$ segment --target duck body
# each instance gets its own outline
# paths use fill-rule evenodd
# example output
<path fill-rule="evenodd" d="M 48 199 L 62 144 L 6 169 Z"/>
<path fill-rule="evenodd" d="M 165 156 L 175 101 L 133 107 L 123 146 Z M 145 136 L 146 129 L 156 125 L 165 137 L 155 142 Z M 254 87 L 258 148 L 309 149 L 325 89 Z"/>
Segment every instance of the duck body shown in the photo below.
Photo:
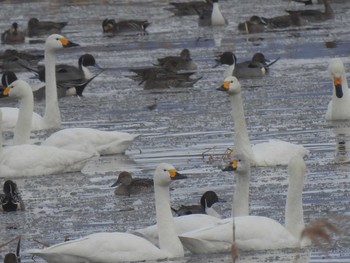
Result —
<path fill-rule="evenodd" d="M 64 27 L 69 23 L 67 22 L 62 22 L 44 21 L 40 21 L 36 18 L 30 18 L 28 22 L 27 33 L 29 37 L 44 35 L 56 34 L 60 34 L 63 27 Z"/>
<path fill-rule="evenodd" d="M 330 4 L 330 0 L 324 0 L 324 12 L 323 12 L 319 10 L 308 10 L 310 9 L 304 10 L 285 10 L 291 15 L 297 15 L 309 22 L 320 22 L 325 21 L 330 19 L 334 19 L 334 12 Z"/>
<path fill-rule="evenodd" d="M 198 13 L 202 13 L 207 11 L 211 12 L 212 8 L 212 1 L 209 0 L 205 1 L 200 1 L 180 2 L 172 2 L 168 3 L 173 7 L 168 10 L 171 11 L 177 16 L 184 16 L 197 15 Z"/>
<path fill-rule="evenodd" d="M 2 210 L 7 212 L 21 210 L 25 210 L 24 204 L 20 194 L 18 190 L 17 184 L 11 180 L 6 180 L 8 181 L 5 181 L 3 189 L 4 193 L 0 195 L 0 201 Z"/>
<path fill-rule="evenodd" d="M 184 70 L 186 71 L 197 70 L 197 66 L 196 63 L 194 63 L 191 57 L 190 51 L 187 49 L 183 49 L 180 54 L 180 56 L 169 56 L 162 58 L 158 58 L 159 66 L 163 66 L 167 64 L 168 63 L 172 63 L 175 65 L 174 68 L 177 71 Z"/>
<path fill-rule="evenodd" d="M 3 32 L 1 36 L 1 40 L 3 44 L 20 44 L 25 42 L 25 33 L 22 31 L 18 30 L 18 24 L 15 22 L 14 22 L 11 27 L 11 28 Z"/>
<path fill-rule="evenodd" d="M 137 32 L 146 32 L 146 28 L 151 24 L 146 20 L 125 20 L 115 21 L 114 19 L 110 19 L 106 18 L 102 23 L 103 31 L 105 33 L 111 33 L 116 34 L 120 33 Z"/>
<path fill-rule="evenodd" d="M 184 251 L 181 243 L 175 232 L 174 226 L 170 209 L 169 196 L 169 185 L 172 180 L 181 179 L 183 178 L 175 169 L 172 165 L 163 163 L 158 165 L 154 177 L 156 210 L 157 220 L 160 224 L 159 233 L 160 244 L 158 248 L 144 238 L 128 233 L 122 233 L 118 232 L 110 233 L 96 233 L 79 239 L 61 243 L 41 250 L 37 249 L 33 249 L 27 252 L 41 257 L 50 263 L 68 263 L 75 262 L 94 263 L 98 262 L 101 263 L 124 262 L 147 260 L 153 260 L 180 257 L 184 257 Z"/>
<path fill-rule="evenodd" d="M 23 67 L 22 64 L 31 65 L 37 65 L 39 61 L 43 59 L 44 57 L 43 55 L 39 54 L 33 54 L 23 51 L 19 51 L 15 49 L 6 49 L 0 56 L 0 68 L 4 71 L 17 71 L 15 72 L 23 71 Z"/>
<path fill-rule="evenodd" d="M 154 184 L 153 179 L 145 178 L 132 178 L 131 174 L 128 172 L 124 171 L 119 174 L 117 181 L 110 187 L 118 186 L 115 190 L 115 195 L 125 195 L 129 196 L 131 195 L 145 193 L 149 193 L 154 192 Z"/>
<path fill-rule="evenodd" d="M 331 59 L 328 69 L 332 79 L 332 85 L 333 89 L 332 96 L 332 100 L 329 102 L 325 118 L 330 121 L 337 120 L 350 120 L 350 92 L 349 90 L 346 76 L 343 62 L 339 58 Z"/>

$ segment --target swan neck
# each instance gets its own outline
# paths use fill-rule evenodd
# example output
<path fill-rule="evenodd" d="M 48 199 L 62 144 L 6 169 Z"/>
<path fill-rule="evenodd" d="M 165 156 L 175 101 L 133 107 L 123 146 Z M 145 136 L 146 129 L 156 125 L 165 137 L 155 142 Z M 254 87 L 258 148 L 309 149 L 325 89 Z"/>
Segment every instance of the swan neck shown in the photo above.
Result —
<path fill-rule="evenodd" d="M 184 252 L 183 247 L 180 241 L 176 232 L 173 218 L 170 207 L 170 199 L 169 186 L 160 186 L 155 184 L 155 193 L 156 215 L 158 228 L 159 242 L 159 246 L 161 250 L 169 254 L 169 256 L 176 257 L 184 257 Z"/>
<path fill-rule="evenodd" d="M 230 97 L 232 108 L 232 113 L 234 121 L 234 145 L 235 153 L 242 154 L 252 163 L 255 161 L 252 149 L 250 144 L 250 140 L 249 140 L 247 127 L 245 119 L 242 99 L 241 92 L 236 94 L 232 94 Z"/>
<path fill-rule="evenodd" d="M 45 128 L 59 128 L 61 124 L 61 118 L 58 104 L 57 91 L 56 79 L 55 68 L 56 58 L 53 50 L 45 50 L 45 77 L 46 81 L 45 94 L 45 102 L 46 104 L 45 109 L 44 120 Z"/>
<path fill-rule="evenodd" d="M 14 132 L 14 145 L 26 144 L 29 143 L 30 134 L 31 130 L 32 122 L 33 109 L 34 107 L 33 94 L 31 90 L 28 90 L 27 94 L 20 99 L 19 110 L 18 117 Z"/>
<path fill-rule="evenodd" d="M 249 215 L 249 194 L 250 172 L 250 168 L 248 168 L 248 170 L 244 172 L 236 173 L 235 177 L 236 179 L 236 185 L 233 197 L 234 202 L 233 203 L 233 208 L 232 215 L 233 217 L 240 216 L 245 216 Z"/>
<path fill-rule="evenodd" d="M 304 221 L 304 217 L 302 203 L 302 194 L 304 182 L 305 172 L 302 175 L 298 174 L 293 174 L 289 175 L 289 183 L 288 187 L 286 204 L 285 217 L 285 225 L 287 230 L 294 236 L 299 240 L 301 233 L 305 226 Z"/>

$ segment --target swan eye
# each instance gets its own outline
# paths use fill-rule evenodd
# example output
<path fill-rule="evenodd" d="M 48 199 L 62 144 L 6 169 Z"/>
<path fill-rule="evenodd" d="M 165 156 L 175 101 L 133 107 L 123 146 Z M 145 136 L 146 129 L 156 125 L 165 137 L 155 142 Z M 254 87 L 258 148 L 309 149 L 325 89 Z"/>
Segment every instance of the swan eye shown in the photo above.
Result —
<path fill-rule="evenodd" d="M 59 41 L 59 38 L 56 38 L 57 41 Z"/>
<path fill-rule="evenodd" d="M 167 172 L 167 169 L 162 170 L 165 172 Z"/>

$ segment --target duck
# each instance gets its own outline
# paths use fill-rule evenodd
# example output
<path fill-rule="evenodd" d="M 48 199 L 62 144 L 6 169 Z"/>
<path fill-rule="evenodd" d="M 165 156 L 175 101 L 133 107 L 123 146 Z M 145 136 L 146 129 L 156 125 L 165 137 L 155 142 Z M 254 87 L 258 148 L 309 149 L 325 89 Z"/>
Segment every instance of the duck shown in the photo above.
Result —
<path fill-rule="evenodd" d="M 116 34 L 120 33 L 137 32 L 141 32 L 145 33 L 147 28 L 150 24 L 151 23 L 146 20 L 121 20 L 117 22 L 113 19 L 110 19 L 106 18 L 102 23 L 103 33 L 111 33 Z"/>
<path fill-rule="evenodd" d="M 6 180 L 3 186 L 3 190 L 4 194 L 0 194 L 0 201 L 2 210 L 8 212 L 20 210 L 25 210 L 24 202 L 23 201 L 19 192 L 17 185 L 14 181 L 10 180 Z"/>
<path fill-rule="evenodd" d="M 14 145 L 5 147 L 0 147 L 0 177 L 13 178 L 27 176 L 25 177 L 47 175 L 81 171 L 87 162 L 97 154 L 48 146 L 28 144 L 30 132 L 30 125 L 33 102 L 33 96 L 31 100 L 21 101 L 20 106 L 21 110 L 18 118 L 19 122 L 16 126 L 14 133 Z M 18 98 L 25 94 L 28 96 L 32 95 L 31 87 L 24 80 L 16 80 L 0 94 L 0 97 L 9 95 Z M 7 112 L 0 110 L 0 120 Z M 28 111 L 22 111 L 25 105 Z M 2 136 L 0 136 L 0 145 L 2 145 Z M 0 131 L 2 122 L 0 121 Z"/>
<path fill-rule="evenodd" d="M 60 49 L 65 48 L 79 46 L 66 38 L 62 36 L 57 34 L 53 34 L 48 37 L 45 44 L 45 64 L 46 86 L 45 113 L 43 117 L 35 112 L 32 116 L 32 130 L 36 130 L 55 129 L 60 128 L 61 124 L 61 118 L 59 109 L 58 104 L 56 87 L 55 64 L 56 59 L 55 52 Z M 15 127 L 17 122 L 17 118 L 19 114 L 19 108 L 13 108 L 3 107 L 0 108 L 3 112 L 4 117 L 3 122 L 3 130 L 8 131 L 12 131 Z"/>
<path fill-rule="evenodd" d="M 327 121 L 342 120 L 350 120 L 350 93 L 346 76 L 344 65 L 340 57 L 331 59 L 328 67 L 328 71 L 332 79 L 333 94 L 330 102 L 329 102 L 325 117 Z"/>
<path fill-rule="evenodd" d="M 180 56 L 167 56 L 162 58 L 158 58 L 158 65 L 160 66 L 164 66 L 168 63 L 173 61 L 175 64 L 175 70 L 178 71 L 182 70 L 187 71 L 193 71 L 197 70 L 197 64 L 192 60 L 191 55 L 189 49 L 185 48 L 186 49 L 182 49 L 180 53 Z"/>
<path fill-rule="evenodd" d="M 301 238 L 305 227 L 303 215 L 302 196 L 306 166 L 302 157 L 297 155 L 290 159 L 288 167 L 289 180 L 285 210 L 285 226 L 270 218 L 261 216 L 244 215 L 240 216 L 235 213 L 234 217 L 223 219 L 219 223 L 208 226 L 201 229 L 183 234 L 179 236 L 183 246 L 193 253 L 225 253 L 230 252 L 233 240 L 233 221 L 235 225 L 235 246 L 240 250 L 261 250 L 272 249 L 295 248 L 303 247 L 310 244 L 309 238 Z M 249 176 L 249 172 L 236 176 Z M 247 161 L 246 165 L 251 165 Z M 245 183 L 249 182 L 248 178 Z"/>
<path fill-rule="evenodd" d="M 18 28 L 18 24 L 15 22 L 13 23 L 12 23 L 11 27 L 2 33 L 1 38 L 2 44 L 20 44 L 25 42 L 25 34 L 24 32 L 19 30 Z"/>
<path fill-rule="evenodd" d="M 118 186 L 115 190 L 115 195 L 126 195 L 130 197 L 130 195 L 145 193 L 150 193 L 154 191 L 154 184 L 153 179 L 145 178 L 132 178 L 132 176 L 130 173 L 126 171 L 122 171 L 118 176 L 118 177 L 117 181 L 113 184 L 110 186 L 113 187 Z"/>
<path fill-rule="evenodd" d="M 263 53 L 259 52 L 254 54 L 251 60 L 242 62 L 237 64 L 237 59 L 235 55 L 231 51 L 227 51 L 220 55 L 218 61 L 217 59 L 218 64 L 216 66 L 220 64 L 225 64 L 229 65 L 224 72 L 224 78 L 231 76 L 234 76 L 238 78 L 244 78 L 263 77 L 268 71 L 270 66 L 277 62 L 279 58 L 276 59 L 271 62 L 266 58 Z M 270 62 L 268 65 L 267 62 Z"/>
<path fill-rule="evenodd" d="M 243 102 L 241 94 L 241 85 L 237 78 L 232 76 L 225 78 L 223 85 L 216 90 L 227 92 L 229 96 L 231 104 L 234 123 L 234 138 L 235 144 L 234 148 L 236 153 L 244 154 L 250 161 L 253 165 L 260 166 L 265 166 L 288 165 L 290 158 L 296 155 L 304 156 L 308 154 L 308 150 L 303 147 L 305 146 L 294 144 L 280 140 L 268 140 L 270 141 L 251 146 L 248 134 L 247 125 L 245 119 L 243 106 Z"/>
<path fill-rule="evenodd" d="M 173 212 L 174 212 L 178 215 L 176 216 L 181 216 L 193 214 L 206 214 L 221 218 L 221 215 L 212 207 L 215 203 L 224 202 L 226 201 L 224 200 L 219 198 L 215 192 L 213 191 L 207 191 L 201 196 L 200 200 L 200 204 L 192 205 L 183 205 L 178 209 L 171 208 Z"/>
<path fill-rule="evenodd" d="M 178 88 L 192 87 L 201 77 L 191 79 L 190 76 L 193 72 L 181 74 L 168 73 L 162 74 L 164 73 L 158 74 L 160 70 L 156 69 L 151 69 L 149 70 L 144 71 L 143 78 L 139 85 L 143 84 L 144 89 L 164 89 L 172 87 L 180 87 Z"/>
<path fill-rule="evenodd" d="M 324 11 L 306 9 L 308 10 L 286 10 L 286 12 L 292 15 L 296 15 L 300 16 L 304 19 L 309 22 L 320 22 L 332 19 L 334 19 L 335 16 L 329 0 L 323 0 L 324 6 Z"/>
<path fill-rule="evenodd" d="M 14 253 L 7 253 L 4 258 L 4 263 L 19 263 L 21 262 L 20 257 L 20 252 L 21 236 L 19 236 L 5 243 L 7 244 L 17 239 L 18 239 L 17 247 L 16 250 L 16 254 Z"/>
<path fill-rule="evenodd" d="M 224 26 L 228 24 L 228 22 L 226 18 L 222 15 L 218 1 L 219 0 L 212 0 L 212 8 L 210 9 L 205 9 L 201 11 L 197 10 L 196 10 L 198 17 L 199 15 L 198 21 L 198 25 L 201 26 L 215 26 L 213 27 L 220 26 Z"/>
<path fill-rule="evenodd" d="M 43 21 L 39 21 L 37 18 L 33 17 L 28 20 L 27 29 L 27 34 L 29 37 L 45 35 L 56 34 L 60 34 L 62 29 L 63 28 L 69 23 L 67 22 L 63 22 Z"/>
<path fill-rule="evenodd" d="M 184 249 L 176 233 L 172 217 L 170 206 L 170 195 L 169 186 L 173 180 L 183 179 L 186 177 L 177 172 L 173 165 L 166 163 L 159 163 L 155 171 L 154 177 L 156 216 L 157 221 L 159 225 L 159 239 L 160 241 L 159 248 L 143 238 L 130 233 L 118 232 L 104 232 L 96 233 L 74 240 L 61 243 L 42 249 L 31 249 L 27 252 L 42 258 L 49 263 L 59 263 L 84 262 L 88 263 L 99 262 L 111 263 L 116 262 L 154 260 L 180 257 L 184 257 Z M 98 246 L 98 251 L 95 250 Z"/>
<path fill-rule="evenodd" d="M 37 54 L 33 53 L 34 54 L 24 51 L 19 51 L 15 49 L 6 49 L 0 56 L 0 68 L 3 71 L 7 70 L 8 71 L 17 71 L 15 72 L 23 71 L 23 67 L 22 64 L 27 65 L 38 65 L 38 62 L 42 60 L 45 57 L 41 54 Z"/>
<path fill-rule="evenodd" d="M 248 34 L 260 33 L 264 32 L 267 26 L 266 22 L 265 22 L 258 17 L 256 16 L 252 16 L 250 19 L 244 22 L 239 23 L 238 26 L 238 30 L 242 32 L 244 32 Z M 256 21 L 255 17 L 258 18 Z"/>
<path fill-rule="evenodd" d="M 173 12 L 175 16 L 188 16 L 195 15 L 198 13 L 202 13 L 212 9 L 212 2 L 211 0 L 207 0 L 205 1 L 200 1 L 180 2 L 171 2 L 169 3 L 172 7 L 168 9 L 169 11 Z"/>
<path fill-rule="evenodd" d="M 78 62 L 78 67 L 66 64 L 62 64 L 56 65 L 56 81 L 58 98 L 69 96 L 83 96 L 83 92 L 86 86 L 96 77 L 104 71 L 97 63 L 93 55 L 86 53 L 79 57 Z M 26 68 L 36 73 L 38 77 L 41 82 L 45 82 L 45 66 L 42 66 L 36 69 L 22 65 Z M 42 100 L 45 96 L 45 86 L 40 87 L 40 88 L 33 91 L 35 99 Z M 93 67 L 99 70 L 99 72 L 95 74 L 92 74 L 89 69 L 89 67 Z"/>

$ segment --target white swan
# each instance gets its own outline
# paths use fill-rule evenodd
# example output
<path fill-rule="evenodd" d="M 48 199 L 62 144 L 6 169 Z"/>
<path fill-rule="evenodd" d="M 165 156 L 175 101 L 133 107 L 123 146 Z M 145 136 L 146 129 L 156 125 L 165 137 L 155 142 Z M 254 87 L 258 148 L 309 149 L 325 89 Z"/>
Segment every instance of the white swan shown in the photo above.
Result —
<path fill-rule="evenodd" d="M 255 216 L 239 216 L 234 218 L 235 227 L 236 248 L 243 250 L 256 250 L 271 249 L 294 248 L 309 244 L 309 239 L 300 240 L 301 235 L 304 225 L 302 202 L 302 191 L 305 174 L 305 164 L 301 156 L 295 156 L 290 161 L 288 168 L 289 178 L 289 182 L 286 206 L 285 211 L 285 227 L 276 221 L 267 217 Z M 229 252 L 231 248 L 233 236 L 232 218 L 222 219 L 220 223 L 180 235 L 180 239 L 183 245 L 193 253 L 218 253 Z"/>
<path fill-rule="evenodd" d="M 22 145 L 9 146 L 4 148 L 1 147 L 2 143 L 2 135 L 0 138 L 0 177 L 13 178 L 13 177 L 32 176 L 47 175 L 52 174 L 79 171 L 84 167 L 86 163 L 92 156 L 92 155 L 88 153 L 61 149 L 54 147 L 50 147 L 26 144 Z M 0 110 L 0 134 L 1 136 L 1 128 L 2 110 Z M 30 86 L 28 85 L 28 89 L 30 93 L 32 92 Z M 16 80 L 20 82 L 22 80 Z"/>
<path fill-rule="evenodd" d="M 90 153 L 92 155 L 118 154 L 124 152 L 138 135 L 129 134 L 124 132 L 108 131 L 104 131 L 88 128 L 69 128 L 54 133 L 40 145 L 55 147 L 62 149 L 71 150 Z M 31 124 L 33 109 L 33 94 L 31 89 L 28 89 L 29 85 L 24 81 L 17 80 L 4 90 L 5 95 L 17 98 L 20 100 L 20 107 L 18 113 L 18 122 L 15 128 L 14 137 L 14 144 L 17 145 L 29 143 L 31 128 Z"/>
<path fill-rule="evenodd" d="M 33 114 L 32 121 L 32 130 L 40 130 L 54 128 L 59 128 L 61 124 L 61 120 L 57 97 L 56 77 L 55 72 L 55 65 L 56 59 L 55 52 L 59 49 L 66 47 L 78 46 L 78 45 L 70 41 L 62 36 L 57 34 L 53 34 L 48 37 L 45 43 L 45 72 L 46 84 L 45 113 L 43 118 L 38 114 Z M 13 130 L 16 125 L 19 113 L 19 109 L 5 107 L 1 109 L 4 115 L 3 124 L 3 130 Z"/>
<path fill-rule="evenodd" d="M 344 67 L 342 60 L 338 58 L 333 58 L 330 62 L 328 70 L 332 78 L 332 82 L 333 90 L 332 100 L 329 102 L 327 111 L 325 116 L 326 120 L 350 120 L 350 93 L 345 72 Z"/>
<path fill-rule="evenodd" d="M 93 263 L 97 262 L 102 263 L 109 263 L 130 261 L 151 260 L 179 257 L 184 257 L 184 252 L 183 247 L 179 239 L 176 234 L 171 213 L 169 195 L 169 186 L 172 180 L 185 178 L 177 173 L 174 167 L 170 164 L 162 163 L 157 166 L 154 177 L 155 193 L 156 213 L 157 221 L 159 225 L 159 231 L 160 249 L 148 241 L 138 236 L 128 233 L 122 233 L 118 232 L 110 233 L 97 233 L 78 239 L 58 244 L 41 250 L 37 249 L 33 249 L 27 252 L 41 257 L 50 263 L 65 263 L 78 262 Z"/>
<path fill-rule="evenodd" d="M 222 87 L 217 89 L 228 93 L 231 101 L 232 109 L 232 113 L 234 120 L 234 138 L 235 144 L 234 148 L 236 153 L 240 153 L 246 156 L 251 161 L 253 165 L 264 166 L 287 165 L 291 157 L 298 155 L 304 156 L 309 153 L 303 146 L 292 144 L 291 143 L 279 140 L 271 140 L 267 142 L 251 146 L 244 114 L 243 103 L 241 93 L 241 86 L 236 77 L 231 76 L 226 78 Z"/>

